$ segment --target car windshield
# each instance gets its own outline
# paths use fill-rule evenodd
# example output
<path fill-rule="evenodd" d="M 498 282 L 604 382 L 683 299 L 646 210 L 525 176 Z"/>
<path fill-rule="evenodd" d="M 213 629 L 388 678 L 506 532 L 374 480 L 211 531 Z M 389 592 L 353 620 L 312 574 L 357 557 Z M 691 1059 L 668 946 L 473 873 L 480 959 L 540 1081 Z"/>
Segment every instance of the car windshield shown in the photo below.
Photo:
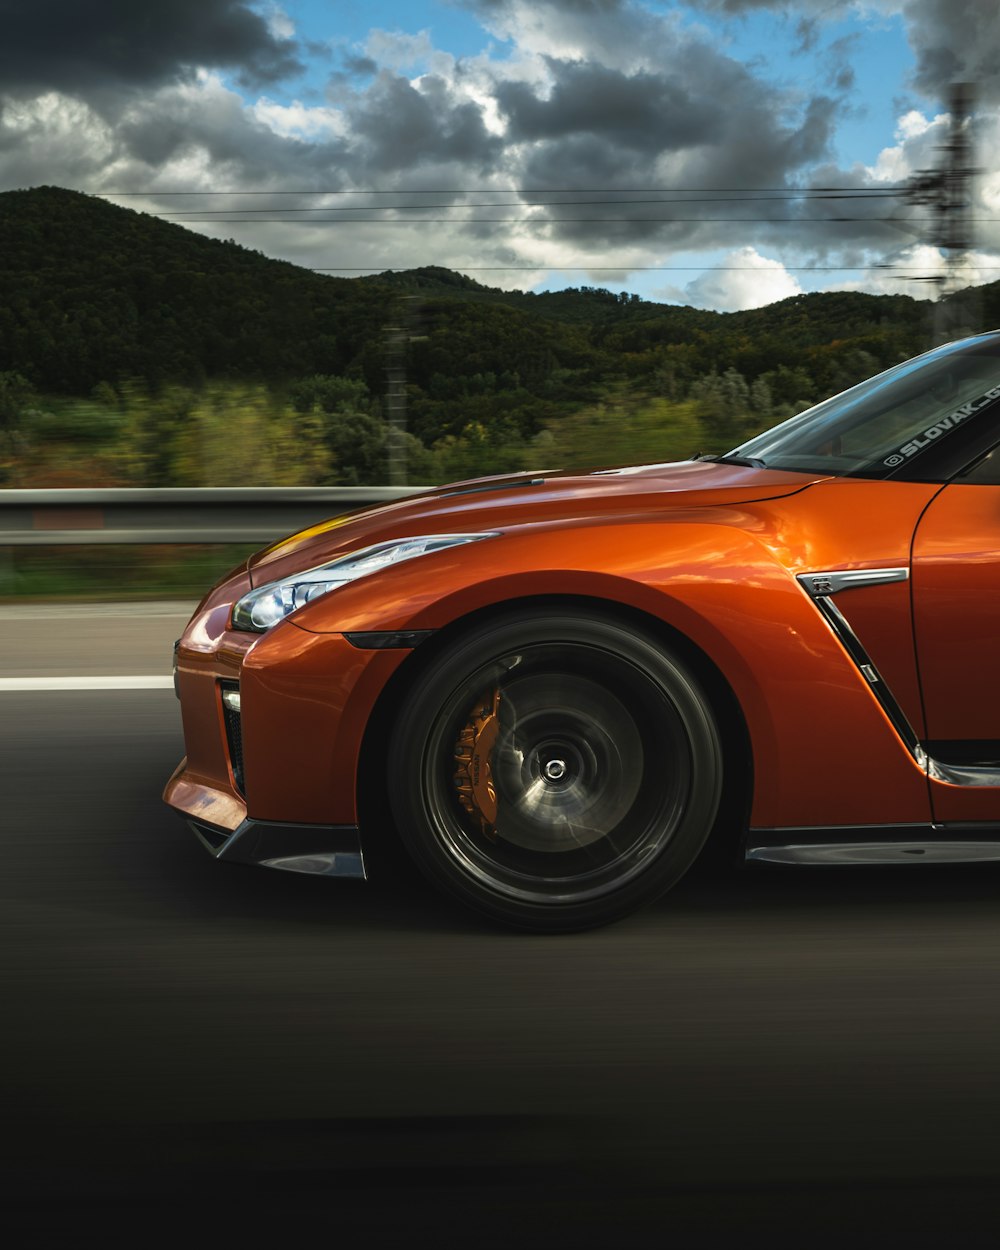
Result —
<path fill-rule="evenodd" d="M 845 476 L 882 477 L 898 472 L 929 447 L 959 427 L 965 427 L 1000 396 L 1000 332 L 943 346 L 891 369 L 817 405 L 740 445 L 720 460 L 738 460 L 771 468 Z"/>

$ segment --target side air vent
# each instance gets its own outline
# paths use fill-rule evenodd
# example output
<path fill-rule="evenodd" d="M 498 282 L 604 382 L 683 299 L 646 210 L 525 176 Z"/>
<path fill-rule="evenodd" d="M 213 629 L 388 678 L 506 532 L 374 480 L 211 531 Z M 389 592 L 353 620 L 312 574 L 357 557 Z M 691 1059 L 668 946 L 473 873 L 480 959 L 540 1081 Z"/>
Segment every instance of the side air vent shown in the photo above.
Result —
<path fill-rule="evenodd" d="M 229 757 L 235 784 L 240 794 L 245 795 L 242 728 L 241 723 L 241 701 L 238 683 L 230 682 L 222 682 L 221 687 L 223 714 Z"/>

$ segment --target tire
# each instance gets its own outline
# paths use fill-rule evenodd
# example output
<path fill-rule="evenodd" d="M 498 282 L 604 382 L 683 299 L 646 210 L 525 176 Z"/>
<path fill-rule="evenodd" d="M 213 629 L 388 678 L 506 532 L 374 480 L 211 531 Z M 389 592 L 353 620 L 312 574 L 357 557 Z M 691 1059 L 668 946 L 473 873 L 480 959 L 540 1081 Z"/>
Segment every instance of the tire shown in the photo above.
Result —
<path fill-rule="evenodd" d="M 548 610 L 540 615 L 513 614 L 475 629 L 433 660 L 402 704 L 389 749 L 389 790 L 393 813 L 402 841 L 422 872 L 449 896 L 506 925 L 538 932 L 576 931 L 609 923 L 662 895 L 689 869 L 712 829 L 722 790 L 722 753 L 716 721 L 693 673 L 655 641 L 625 624 L 594 616 Z"/>

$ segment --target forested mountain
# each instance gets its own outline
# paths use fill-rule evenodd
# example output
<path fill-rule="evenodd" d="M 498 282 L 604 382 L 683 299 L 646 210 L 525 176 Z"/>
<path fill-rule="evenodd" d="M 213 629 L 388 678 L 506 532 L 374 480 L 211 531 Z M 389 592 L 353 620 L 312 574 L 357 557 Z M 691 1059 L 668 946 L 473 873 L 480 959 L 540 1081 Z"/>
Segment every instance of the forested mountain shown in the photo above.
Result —
<path fill-rule="evenodd" d="M 379 330 L 386 301 L 377 288 L 317 275 L 226 242 L 212 240 L 153 217 L 59 188 L 44 187 L 0 195 L 0 365 L 24 374 L 39 389 L 85 395 L 98 383 L 139 376 L 155 384 L 164 381 L 196 382 L 211 377 L 275 377 L 340 371 Z"/>
<path fill-rule="evenodd" d="M 224 484 L 253 477 L 294 481 L 377 481 L 386 474 L 383 405 L 388 365 L 405 368 L 410 472 L 417 481 L 547 463 L 656 458 L 730 446 L 748 433 L 928 346 L 929 301 L 846 292 L 800 296 L 749 312 L 722 314 L 654 303 L 592 287 L 541 294 L 502 291 L 435 267 L 354 280 L 321 275 L 82 194 L 46 186 L 0 194 L 0 485 L 65 481 L 52 464 L 58 448 L 75 447 L 78 474 L 105 482 Z M 1000 319 L 999 283 L 980 292 L 985 325 Z M 243 463 L 232 447 L 237 435 L 272 449 Z"/>

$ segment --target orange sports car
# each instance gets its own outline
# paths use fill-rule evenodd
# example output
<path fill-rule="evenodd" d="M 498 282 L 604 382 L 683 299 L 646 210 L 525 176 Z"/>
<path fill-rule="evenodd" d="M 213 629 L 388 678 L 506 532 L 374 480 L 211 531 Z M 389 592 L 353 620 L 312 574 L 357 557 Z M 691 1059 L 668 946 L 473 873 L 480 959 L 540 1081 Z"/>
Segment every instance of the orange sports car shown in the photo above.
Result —
<path fill-rule="evenodd" d="M 362 878 L 383 845 L 397 835 L 425 876 L 452 897 L 512 926 L 541 931 L 580 929 L 614 920 L 668 890 L 713 838 L 753 861 L 803 864 L 980 861 L 1000 856 L 1000 339 L 1000 331 L 944 346 L 870 379 L 717 457 L 582 473 L 537 473 L 460 483 L 316 525 L 255 555 L 207 594 L 175 649 L 186 753 L 164 793 L 216 857 L 300 872 Z"/>

